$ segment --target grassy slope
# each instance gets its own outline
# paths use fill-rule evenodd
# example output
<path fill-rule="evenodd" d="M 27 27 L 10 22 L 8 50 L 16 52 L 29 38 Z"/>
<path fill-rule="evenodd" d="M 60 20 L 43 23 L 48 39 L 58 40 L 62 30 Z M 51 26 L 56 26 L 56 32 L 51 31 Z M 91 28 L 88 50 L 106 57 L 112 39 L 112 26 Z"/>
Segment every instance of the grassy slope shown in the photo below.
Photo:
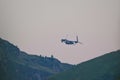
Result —
<path fill-rule="evenodd" d="M 46 57 L 33 55 L 29 55 L 26 53 L 22 51 L 20 51 L 20 49 L 7 41 L 0 38 L 0 80 L 46 80 L 48 76 L 55 74 L 68 69 L 72 67 L 72 65 L 61 63 L 60 61 L 55 58 L 51 57 Z"/>
<path fill-rule="evenodd" d="M 112 52 L 108 54 L 106 54 L 102 56 L 96 58 L 80 64 L 70 70 L 64 72 L 56 75 L 52 77 L 51 76 L 49 80 L 120 80 L 120 50 L 117 51 L 113 52 Z"/>

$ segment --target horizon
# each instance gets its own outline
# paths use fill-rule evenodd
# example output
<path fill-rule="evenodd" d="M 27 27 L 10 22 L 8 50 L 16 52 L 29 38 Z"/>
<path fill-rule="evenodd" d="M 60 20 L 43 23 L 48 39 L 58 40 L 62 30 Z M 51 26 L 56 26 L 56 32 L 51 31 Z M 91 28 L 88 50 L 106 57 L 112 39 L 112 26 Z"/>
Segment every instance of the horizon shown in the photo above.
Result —
<path fill-rule="evenodd" d="M 20 51 L 24 52 L 29 55 L 33 55 L 34 56 L 35 55 L 36 56 L 49 57 L 54 56 L 52 57 L 58 60 L 62 63 L 65 63 L 73 65 L 81 64 L 82 63 L 96 58 L 110 53 L 112 52 L 119 51 L 120 49 L 115 50 L 113 51 L 107 52 L 93 58 L 86 60 L 82 62 L 80 62 L 76 64 L 66 62 L 62 61 L 58 58 L 53 55 L 52 54 L 48 56 L 40 54 L 35 54 L 29 53 L 25 51 L 22 51 L 17 45 L 17 44 L 12 43 L 9 41 L 0 37 L 0 39 L 7 41 L 11 44 L 15 46 L 20 49 Z"/>
<path fill-rule="evenodd" d="M 50 0 L 52 1 L 46 0 L 1 0 L 0 3 L 0 7 L 1 12 L 0 17 L 1 17 L 0 22 L 0 37 L 1 37 L 5 39 L 18 46 L 21 50 L 34 55 L 42 55 L 49 56 L 53 55 L 62 62 L 73 64 L 77 64 L 88 60 L 99 56 L 109 52 L 115 51 L 120 49 L 120 38 L 119 34 L 120 26 L 119 22 L 120 20 L 120 0 L 73 0 L 75 1 L 69 0 Z M 72 40 L 76 40 L 76 36 L 78 36 L 79 40 L 79 41 L 83 43 L 83 45 L 78 44 L 74 46 L 72 45 L 68 45 L 61 43 L 61 39 L 66 38 L 66 34 L 67 36 L 68 34 L 67 39 Z"/>

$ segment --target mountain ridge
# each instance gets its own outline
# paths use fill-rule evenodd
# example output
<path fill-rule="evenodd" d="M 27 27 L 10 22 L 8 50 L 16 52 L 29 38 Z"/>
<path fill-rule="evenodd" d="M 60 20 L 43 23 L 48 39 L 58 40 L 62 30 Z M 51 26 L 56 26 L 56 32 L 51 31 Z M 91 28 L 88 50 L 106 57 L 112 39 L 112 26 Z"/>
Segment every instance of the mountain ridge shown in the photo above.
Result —
<path fill-rule="evenodd" d="M 50 56 L 52 57 L 46 57 L 48 56 L 43 57 L 42 55 L 39 56 L 35 55 L 31 55 L 25 52 L 20 50 L 19 48 L 8 41 L 1 38 L 0 39 L 0 80 L 120 80 L 120 50 L 118 50 L 108 53 L 102 55 L 97 57 L 81 63 L 76 65 L 66 64 L 68 63 L 63 63 L 57 59 L 52 55 Z"/>
<path fill-rule="evenodd" d="M 66 70 L 71 68 L 72 66 L 73 68 L 73 65 L 64 63 L 62 63 L 57 59 L 52 56 L 50 57 L 44 56 L 46 57 L 44 57 L 40 55 L 41 56 L 34 55 L 30 55 L 23 51 L 22 51 L 16 46 L 6 40 L 3 40 L 1 37 L 0 40 L 0 80 L 7 80 L 11 79 L 12 80 L 47 80 L 47 77 L 52 75 Z M 29 78 L 30 77 L 32 78 Z"/>
<path fill-rule="evenodd" d="M 71 69 L 64 72 L 62 72 L 52 76 L 52 77 L 49 78 L 49 80 L 120 80 L 120 50 L 116 50 L 118 51 L 112 51 L 114 52 L 107 53 L 103 55 L 87 61 L 77 65 Z"/>

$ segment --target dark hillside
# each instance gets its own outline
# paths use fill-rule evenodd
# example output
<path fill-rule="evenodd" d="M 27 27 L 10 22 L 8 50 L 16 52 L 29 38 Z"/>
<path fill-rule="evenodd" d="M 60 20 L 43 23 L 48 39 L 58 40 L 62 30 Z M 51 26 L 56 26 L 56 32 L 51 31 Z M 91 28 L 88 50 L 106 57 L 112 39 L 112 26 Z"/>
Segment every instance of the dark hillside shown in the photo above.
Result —
<path fill-rule="evenodd" d="M 108 53 L 104 55 L 88 61 L 84 62 L 69 70 L 62 73 L 56 75 L 52 77 L 51 76 L 49 80 L 120 80 L 120 50 L 116 51 L 113 52 L 109 53 Z"/>
<path fill-rule="evenodd" d="M 70 69 L 73 66 L 69 64 L 62 63 L 57 59 L 52 56 L 50 57 L 44 57 L 40 55 L 41 56 L 34 55 L 30 55 L 25 52 L 21 51 L 20 50 L 17 46 L 15 46 L 7 41 L 0 38 L 0 80 L 45 80 L 50 76 L 63 71 Z"/>

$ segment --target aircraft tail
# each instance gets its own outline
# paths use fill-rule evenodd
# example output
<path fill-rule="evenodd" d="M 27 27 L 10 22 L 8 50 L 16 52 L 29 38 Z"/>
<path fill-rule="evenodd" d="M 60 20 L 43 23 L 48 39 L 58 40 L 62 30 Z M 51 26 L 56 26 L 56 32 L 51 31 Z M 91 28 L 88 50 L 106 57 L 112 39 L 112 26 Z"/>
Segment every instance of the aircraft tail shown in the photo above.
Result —
<path fill-rule="evenodd" d="M 76 36 L 77 43 L 78 41 L 79 43 L 78 39 L 78 36 Z"/>
<path fill-rule="evenodd" d="M 79 42 L 78 37 L 77 35 L 76 38 L 76 42 L 81 44 L 83 43 Z"/>

